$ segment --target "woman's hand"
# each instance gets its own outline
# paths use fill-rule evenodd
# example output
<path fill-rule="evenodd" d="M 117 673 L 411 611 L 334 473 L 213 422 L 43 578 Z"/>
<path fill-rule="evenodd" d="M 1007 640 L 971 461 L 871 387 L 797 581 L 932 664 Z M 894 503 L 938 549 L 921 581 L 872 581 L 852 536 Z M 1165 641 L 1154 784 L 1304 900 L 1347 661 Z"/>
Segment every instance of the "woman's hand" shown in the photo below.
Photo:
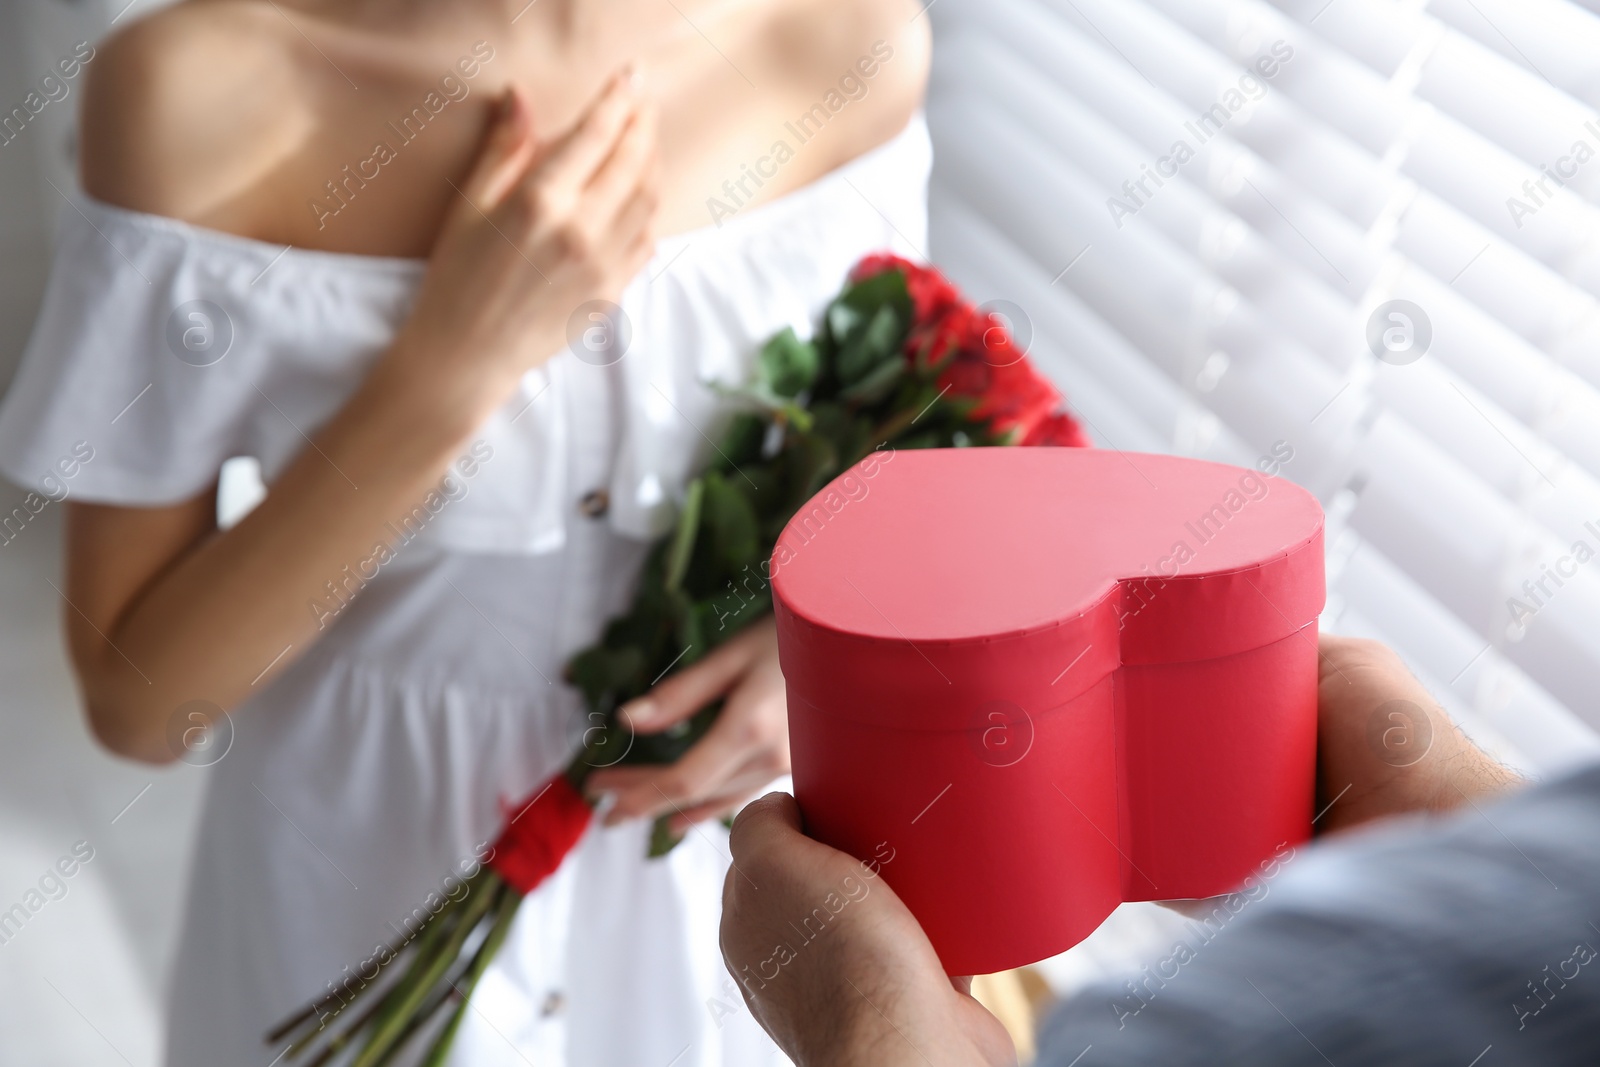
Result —
<path fill-rule="evenodd" d="M 92 728 L 111 750 L 141 759 L 165 763 L 186 754 L 169 730 L 177 715 L 199 699 L 218 717 L 289 666 L 321 637 L 326 621 L 306 606 L 320 604 L 330 582 L 391 538 L 391 524 L 430 492 L 486 416 L 504 400 L 523 373 L 562 348 L 571 314 L 586 300 L 614 297 L 651 255 L 657 179 L 654 113 L 623 73 L 613 79 L 570 131 L 547 140 L 535 137 L 526 103 L 513 92 L 502 106 L 442 228 L 411 316 L 372 373 L 275 483 L 269 496 L 238 525 L 218 535 L 214 530 L 214 490 L 170 507 L 140 508 L 69 503 L 67 618 L 73 660 Z"/>
<path fill-rule="evenodd" d="M 658 733 L 686 719 L 721 696 L 727 699 L 710 731 L 677 762 L 663 767 L 619 766 L 592 772 L 587 787 L 592 793 L 614 795 L 614 803 L 605 817 L 607 826 L 631 818 L 671 814 L 670 827 L 680 834 L 695 822 L 727 814 L 789 768 L 785 686 L 778 664 L 775 622 L 769 617 L 718 647 L 704 659 L 668 677 L 647 694 L 625 705 L 620 713 L 630 728 L 640 733 Z"/>
<path fill-rule="evenodd" d="M 581 305 L 592 300 L 613 300 L 653 254 L 659 179 L 655 108 L 640 96 L 630 69 L 615 74 L 570 131 L 549 140 L 536 136 L 527 104 L 516 89 L 509 90 L 491 120 L 483 148 L 443 224 L 412 314 L 389 357 L 430 396 L 463 397 L 477 409 L 499 402 L 522 374 L 546 360 L 566 345 L 568 323 Z"/>

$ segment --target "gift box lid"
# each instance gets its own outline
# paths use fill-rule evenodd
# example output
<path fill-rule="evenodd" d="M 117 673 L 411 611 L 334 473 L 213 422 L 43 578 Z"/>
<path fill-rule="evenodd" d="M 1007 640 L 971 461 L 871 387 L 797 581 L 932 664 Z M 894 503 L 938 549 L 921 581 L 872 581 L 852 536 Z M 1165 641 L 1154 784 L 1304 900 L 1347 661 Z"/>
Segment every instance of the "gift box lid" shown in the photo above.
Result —
<path fill-rule="evenodd" d="M 770 565 L 790 694 L 831 712 L 910 729 L 966 729 L 965 717 L 940 712 L 1000 698 L 1034 713 L 1061 705 L 1096 684 L 1120 665 L 1186 662 L 1240 653 L 1297 633 L 1320 614 L 1324 601 L 1321 509 L 1314 497 L 1293 483 L 1252 470 L 1174 456 L 1069 448 L 982 448 L 888 451 L 872 454 L 825 487 L 785 526 Z"/>

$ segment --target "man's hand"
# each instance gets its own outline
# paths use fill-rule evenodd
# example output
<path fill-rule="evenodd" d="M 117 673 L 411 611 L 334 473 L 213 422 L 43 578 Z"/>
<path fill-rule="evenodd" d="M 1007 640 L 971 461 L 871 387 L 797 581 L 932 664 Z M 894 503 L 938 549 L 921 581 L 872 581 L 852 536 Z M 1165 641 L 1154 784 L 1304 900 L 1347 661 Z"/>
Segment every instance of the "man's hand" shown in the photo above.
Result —
<path fill-rule="evenodd" d="M 1521 777 L 1489 756 L 1468 739 L 1393 650 L 1380 642 L 1322 633 L 1319 644 L 1317 811 L 1322 812 L 1313 828 L 1318 836 L 1341 832 L 1385 817 L 1415 813 L 1445 813 L 1471 802 L 1485 801 L 1522 783 Z M 1201 916 L 1215 910 L 1213 899 L 1159 901 L 1184 915 Z"/>
<path fill-rule="evenodd" d="M 774 792 L 745 807 L 734 822 L 730 844 L 734 860 L 725 883 L 721 942 L 724 958 L 753 1015 L 799 1067 L 916 1067 L 1015 1064 L 1015 1053 L 1004 1027 L 966 992 L 967 981 L 947 978 L 932 946 L 912 915 L 879 875 L 876 862 L 862 862 L 802 835 L 799 807 L 789 795 Z"/>
<path fill-rule="evenodd" d="M 1386 816 L 1416 812 L 1440 813 L 1489 798 L 1521 783 L 1519 776 L 1484 753 L 1466 737 L 1391 649 L 1378 642 L 1324 634 L 1319 645 L 1318 810 L 1325 811 L 1315 827 L 1319 833 L 1332 833 Z"/>

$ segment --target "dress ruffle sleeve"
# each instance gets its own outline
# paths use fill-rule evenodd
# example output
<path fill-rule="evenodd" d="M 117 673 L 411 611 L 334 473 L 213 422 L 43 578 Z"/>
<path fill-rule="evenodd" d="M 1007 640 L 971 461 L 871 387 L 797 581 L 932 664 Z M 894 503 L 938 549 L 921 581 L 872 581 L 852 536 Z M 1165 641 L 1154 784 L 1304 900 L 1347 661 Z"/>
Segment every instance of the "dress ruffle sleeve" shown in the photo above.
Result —
<path fill-rule="evenodd" d="M 418 268 L 406 260 L 378 260 L 358 278 L 361 299 L 352 299 L 348 280 L 332 261 L 350 259 L 302 252 L 292 275 L 273 259 L 278 247 L 227 236 L 77 198 L 62 213 L 45 298 L 14 381 L 0 409 L 0 471 L 23 486 L 49 495 L 131 506 L 155 506 L 181 502 L 209 489 L 230 456 L 254 456 L 270 479 L 306 446 L 307 435 L 341 405 L 391 334 L 396 309 L 407 300 Z M 340 319 L 339 335 L 320 344 L 315 325 L 333 313 Z M 370 273 L 381 276 L 376 300 Z"/>
<path fill-rule="evenodd" d="M 0 406 L 0 473 L 41 494 L 128 506 L 161 506 L 208 492 L 230 457 L 254 457 L 269 486 L 348 399 L 405 320 L 427 262 L 287 248 L 75 196 L 62 213 L 46 295 L 15 380 Z M 804 336 L 865 249 L 920 257 L 926 236 L 924 192 L 932 151 L 920 116 L 900 136 L 795 193 L 747 210 L 734 220 L 671 237 L 621 296 L 622 339 L 599 350 L 564 350 L 530 372 L 464 446 L 472 459 L 452 466 L 400 535 L 444 551 L 534 556 L 562 549 L 572 523 L 594 521 L 579 503 L 604 491 L 606 524 L 623 538 L 650 539 L 669 529 L 687 482 L 712 456 L 731 409 L 721 389 L 745 384 L 760 344 L 786 325 Z M 574 484 L 574 448 L 608 455 L 609 475 L 600 484 Z"/>

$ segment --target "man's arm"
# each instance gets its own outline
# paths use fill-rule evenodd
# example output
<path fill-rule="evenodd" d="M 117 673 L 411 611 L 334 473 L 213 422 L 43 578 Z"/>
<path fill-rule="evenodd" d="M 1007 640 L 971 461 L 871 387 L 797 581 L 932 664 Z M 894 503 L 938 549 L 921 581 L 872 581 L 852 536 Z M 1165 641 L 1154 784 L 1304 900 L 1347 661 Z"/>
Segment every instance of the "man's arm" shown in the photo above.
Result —
<path fill-rule="evenodd" d="M 912 916 L 881 880 L 820 937 L 775 967 L 770 962 L 789 929 L 859 863 L 803 836 L 793 799 L 773 795 L 746 809 L 735 823 L 732 846 L 737 867 L 726 883 L 723 952 L 757 1019 L 799 1064 L 1010 1063 L 1011 1051 L 997 1023 L 944 976 L 936 955 Z M 1471 744 L 1393 654 L 1375 643 L 1324 637 L 1319 718 L 1319 792 L 1338 800 L 1323 819 L 1323 827 L 1341 829 L 1394 814 L 1477 808 L 1518 780 Z M 1280 953 L 1303 970 L 1315 973 L 1329 943 L 1358 943 L 1363 950 L 1350 955 L 1343 979 L 1357 986 L 1378 976 L 1361 965 L 1388 960 L 1382 941 L 1397 934 L 1373 908 L 1393 905 L 1398 891 L 1421 892 L 1430 901 L 1462 875 L 1460 830 L 1438 838 L 1430 828 L 1415 828 L 1400 850 L 1362 859 L 1331 857 L 1313 873 L 1284 879 L 1313 895 L 1323 885 L 1342 886 L 1369 910 L 1339 913 L 1332 899 L 1291 913 L 1258 902 L 1250 919 L 1229 928 L 1227 942 L 1244 943 L 1243 955 Z M 1152 1060 L 1126 1041 L 1123 1062 L 1217 1062 L 1218 1044 L 1231 1035 L 1270 1032 L 1259 1023 L 1283 1020 L 1264 998 L 1256 998 L 1263 1016 L 1239 1024 L 1215 1013 L 1216 1004 L 1194 1008 L 1164 987 L 1136 1002 Z M 1093 1000 L 1079 998 L 1052 1031 L 1067 1062 L 1087 1046 L 1130 1029 L 1112 1002 L 1127 990 L 1108 990 Z M 1247 1005 L 1237 994 L 1250 992 L 1246 964 L 1208 943 L 1205 967 L 1233 968 L 1190 985 L 1221 988 L 1236 1020 Z M 1483 906 L 1516 908 L 1527 899 L 1515 878 L 1485 883 Z M 1336 1007 L 1341 995 L 1361 999 L 1363 989 L 1328 986 L 1317 993 Z M 1484 877 L 1505 867 L 1489 854 L 1470 863 Z M 1407 722 L 1374 731 L 1372 721 L 1398 709 Z M 1283 975 L 1264 976 L 1266 997 L 1287 987 Z M 1425 958 L 1410 947 L 1410 979 L 1418 980 Z M 1397 751 L 1394 746 L 1425 735 L 1427 747 Z M 1600 823 L 1597 818 L 1595 855 L 1600 858 Z M 1419 863 L 1408 882 L 1399 872 Z"/>
<path fill-rule="evenodd" d="M 1221 924 L 1188 924 L 1170 950 L 1124 981 L 1086 990 L 1064 1005 L 1049 1025 L 1040 1062 L 1063 1067 L 1083 1052 L 1077 1066 L 1130 1065 L 1272 1064 L 1276 1067 L 1410 1067 L 1430 1064 L 1489 1067 L 1499 1064 L 1590 1065 L 1600 1062 L 1600 967 L 1592 963 L 1600 943 L 1600 810 L 1600 767 L 1502 799 L 1464 806 L 1446 821 L 1412 818 L 1319 844 L 1255 890 L 1234 918 Z"/>

